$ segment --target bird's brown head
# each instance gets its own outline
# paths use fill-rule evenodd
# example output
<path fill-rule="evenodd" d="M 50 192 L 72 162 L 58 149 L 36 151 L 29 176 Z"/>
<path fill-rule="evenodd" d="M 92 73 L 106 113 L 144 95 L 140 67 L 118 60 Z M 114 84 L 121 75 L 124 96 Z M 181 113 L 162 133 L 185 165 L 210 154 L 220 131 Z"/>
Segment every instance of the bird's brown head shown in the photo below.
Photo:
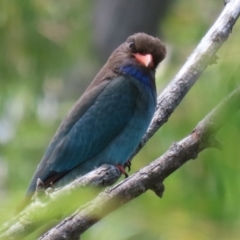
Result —
<path fill-rule="evenodd" d="M 126 41 L 115 50 L 110 57 L 108 61 L 108 66 L 109 64 L 113 70 L 127 64 L 133 65 L 137 65 L 144 68 L 155 70 L 160 62 L 165 58 L 166 52 L 166 48 L 164 44 L 157 38 L 151 36 L 144 33 L 139 33 L 129 36 Z"/>

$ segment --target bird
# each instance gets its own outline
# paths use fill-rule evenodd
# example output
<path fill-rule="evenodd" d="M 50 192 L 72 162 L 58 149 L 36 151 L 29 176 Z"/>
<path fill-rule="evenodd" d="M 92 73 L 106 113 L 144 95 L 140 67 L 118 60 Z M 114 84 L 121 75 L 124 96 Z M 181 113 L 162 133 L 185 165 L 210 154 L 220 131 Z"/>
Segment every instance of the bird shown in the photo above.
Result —
<path fill-rule="evenodd" d="M 166 52 L 166 48 L 160 39 L 143 33 L 137 33 L 128 37 L 126 41 L 117 48 L 113 52 L 105 64 L 82 95 L 77 101 L 67 115 L 63 120 L 49 144 L 44 155 L 37 168 L 27 189 L 26 196 L 32 196 L 35 191 L 38 178 L 42 181 L 45 189 L 51 186 L 58 187 L 63 186 L 74 180 L 79 176 L 84 175 L 103 164 L 109 164 L 117 166 L 121 172 L 125 174 L 125 169 L 124 167 L 142 139 L 152 119 L 156 106 L 156 92 L 155 75 L 156 69 L 160 62 L 165 58 Z"/>

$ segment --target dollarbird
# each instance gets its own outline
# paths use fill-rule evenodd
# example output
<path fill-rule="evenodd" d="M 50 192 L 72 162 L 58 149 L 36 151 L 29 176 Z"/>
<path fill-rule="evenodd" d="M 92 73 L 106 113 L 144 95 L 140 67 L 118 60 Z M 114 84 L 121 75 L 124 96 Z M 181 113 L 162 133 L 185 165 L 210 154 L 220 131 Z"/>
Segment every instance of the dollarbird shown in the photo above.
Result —
<path fill-rule="evenodd" d="M 40 178 L 46 188 L 52 185 L 57 187 L 62 186 L 72 181 L 81 175 L 83 175 L 104 164 L 110 164 L 118 166 L 121 172 L 125 173 L 123 167 L 139 144 L 150 123 L 156 107 L 156 96 L 155 73 L 157 66 L 164 58 L 166 54 L 166 49 L 164 44 L 157 38 L 148 35 L 144 33 L 138 33 L 131 36 L 112 53 L 107 62 L 98 73 L 92 82 L 67 115 L 56 132 L 34 174 L 27 191 L 27 196 L 31 196 L 35 192 L 37 179 Z"/>

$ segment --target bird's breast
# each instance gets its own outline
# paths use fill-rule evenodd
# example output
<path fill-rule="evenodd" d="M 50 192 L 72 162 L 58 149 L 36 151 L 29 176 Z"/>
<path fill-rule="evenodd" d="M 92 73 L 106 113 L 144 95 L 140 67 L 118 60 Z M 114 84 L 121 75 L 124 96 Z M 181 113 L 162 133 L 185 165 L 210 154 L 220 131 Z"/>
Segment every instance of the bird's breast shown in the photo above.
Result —
<path fill-rule="evenodd" d="M 137 147 L 145 133 L 150 123 L 155 110 L 156 104 L 156 94 L 155 90 L 150 89 L 146 84 L 133 77 L 128 77 L 129 84 L 134 86 L 137 92 L 135 102 L 135 106 L 132 113 L 131 117 L 128 122 L 124 128 L 108 145 L 104 150 L 91 160 L 98 162 L 98 160 L 102 161 L 104 158 L 105 163 L 118 164 L 124 164 L 130 157 Z"/>
<path fill-rule="evenodd" d="M 98 167 L 105 163 L 114 164 L 119 164 L 123 165 L 131 156 L 137 147 L 145 133 L 151 121 L 156 105 L 156 95 L 155 91 L 151 91 L 144 83 L 133 77 L 120 76 L 120 77 L 109 85 L 109 89 L 105 89 L 106 96 L 102 95 L 105 100 L 101 102 L 99 98 L 95 105 L 92 109 L 91 118 L 88 118 L 87 125 L 96 123 L 96 128 L 91 130 L 91 135 L 101 135 L 101 142 L 108 142 L 102 150 L 79 165 L 75 168 L 63 179 L 59 183 L 60 185 L 62 181 L 68 181 L 68 178 L 75 178 L 76 176 L 85 174 L 93 169 L 93 168 Z M 104 140 L 105 133 L 111 131 L 115 131 L 114 129 L 124 118 L 128 119 L 120 131 L 116 132 L 116 135 L 109 141 Z M 113 90 L 112 85 L 116 84 L 118 81 L 118 83 L 114 91 Z M 86 126 L 82 132 L 87 130 L 88 127 Z M 95 146 L 94 151 L 99 144 L 95 145 L 92 143 Z M 94 118 L 92 114 L 97 114 Z M 89 145 L 92 141 L 87 141 Z"/>

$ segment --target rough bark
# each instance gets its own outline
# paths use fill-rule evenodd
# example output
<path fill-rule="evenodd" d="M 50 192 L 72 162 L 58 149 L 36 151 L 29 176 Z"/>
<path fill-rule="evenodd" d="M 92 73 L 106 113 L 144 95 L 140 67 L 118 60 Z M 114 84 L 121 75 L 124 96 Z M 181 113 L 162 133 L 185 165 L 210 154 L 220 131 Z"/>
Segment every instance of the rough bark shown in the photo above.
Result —
<path fill-rule="evenodd" d="M 156 110 L 151 124 L 147 132 L 141 142 L 136 152 L 137 152 L 143 147 L 150 137 L 152 137 L 157 130 L 166 122 L 172 113 L 191 88 L 199 78 L 199 77 L 208 65 L 214 64 L 218 58 L 216 54 L 218 50 L 227 39 L 232 31 L 233 27 L 239 16 L 240 12 L 240 0 L 231 0 L 226 5 L 222 12 L 218 18 L 201 41 L 197 47 L 190 56 L 186 62 L 177 74 L 170 83 L 159 96 L 158 99 L 157 110 Z"/>
<path fill-rule="evenodd" d="M 39 227 L 50 220 L 59 218 L 59 212 L 61 213 L 64 211 L 61 209 L 66 209 L 66 202 L 73 197 L 77 190 L 86 188 L 86 186 L 97 187 L 99 188 L 111 185 L 118 180 L 121 174 L 119 170 L 115 166 L 109 165 L 104 165 L 99 168 L 82 177 L 79 178 L 70 184 L 62 188 L 56 190 L 51 193 L 52 189 L 47 189 L 46 194 L 41 188 L 41 181 L 38 181 L 37 192 L 33 198 L 33 202 L 22 212 L 7 222 L 2 226 L 0 230 L 3 234 L 0 234 L 0 240 L 5 238 L 10 239 L 17 239 L 25 236 L 36 230 Z"/>
<path fill-rule="evenodd" d="M 172 144 L 172 146 L 162 156 L 128 178 L 122 181 L 113 187 L 108 189 L 103 192 L 95 199 L 80 209 L 71 216 L 67 218 L 42 236 L 39 240 L 57 240 L 78 239 L 80 235 L 94 224 L 116 209 L 142 194 L 148 190 L 154 190 L 158 196 L 161 196 L 164 190 L 162 183 L 169 175 L 179 168 L 186 162 L 197 157 L 200 152 L 205 149 L 211 147 L 220 147 L 215 137 L 218 130 L 239 110 L 240 94 L 240 88 L 234 91 L 230 96 L 223 101 L 199 123 L 193 131 L 186 137 L 180 141 Z"/>

